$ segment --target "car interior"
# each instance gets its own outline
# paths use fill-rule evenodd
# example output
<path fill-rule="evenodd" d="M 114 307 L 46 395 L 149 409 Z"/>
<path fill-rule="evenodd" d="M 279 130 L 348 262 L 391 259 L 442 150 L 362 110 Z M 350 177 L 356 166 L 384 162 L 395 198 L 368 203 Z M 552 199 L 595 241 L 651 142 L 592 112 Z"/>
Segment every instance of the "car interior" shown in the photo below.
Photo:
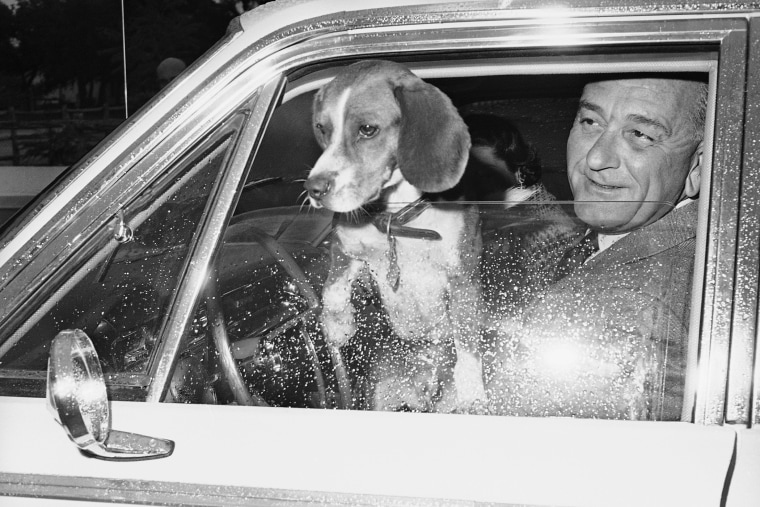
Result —
<path fill-rule="evenodd" d="M 446 375 L 430 369 L 434 362 L 450 363 L 450 344 L 404 342 L 395 337 L 371 282 L 353 287 L 352 301 L 361 308 L 362 327 L 337 358 L 325 344 L 318 327 L 320 292 L 327 276 L 335 215 L 324 209 L 310 209 L 303 184 L 321 151 L 312 131 L 311 112 L 314 93 L 351 59 L 302 68 L 290 74 L 284 92 L 267 125 L 241 191 L 216 263 L 217 283 L 198 306 L 191 336 L 187 337 L 166 401 L 193 403 L 227 403 L 299 407 L 336 407 L 352 396 L 354 408 L 366 408 L 371 385 L 378 382 L 378 364 L 403 365 L 404 375 Z M 616 65 L 605 62 L 604 55 L 535 58 L 485 54 L 458 61 L 417 57 L 396 58 L 448 95 L 462 116 L 485 114 L 501 117 L 512 123 L 540 158 L 542 181 L 562 214 L 538 219 L 518 205 L 513 207 L 495 202 L 479 202 L 484 245 L 498 245 L 507 234 L 526 235 L 542 227 L 563 223 L 576 232 L 583 228 L 574 218 L 565 164 L 565 145 L 584 84 L 602 74 L 612 77 L 674 68 L 685 78 L 705 78 L 710 59 L 701 53 L 680 55 L 675 66 L 670 55 L 632 54 Z M 174 279 L 161 268 L 153 274 L 144 264 L 181 255 L 189 236 L 157 237 L 146 251 L 116 256 L 121 271 L 138 270 L 146 276 L 112 281 L 119 287 L 118 297 L 101 298 L 79 287 L 65 303 L 51 306 L 35 331 L 17 339 L 20 344 L 8 351 L 0 367 L 9 370 L 44 370 L 47 341 L 58 327 L 81 327 L 93 338 L 108 379 L 116 386 L 122 374 L 148 371 L 155 345 L 156 322 L 167 299 L 156 302 L 156 285 L 172 285 Z M 39 387 L 3 381 L 3 394 L 41 393 Z M 181 205 L 175 210 L 163 208 L 152 219 L 157 223 L 184 209 Z M 218 350 L 228 343 L 234 362 L 227 367 Z M 395 410 L 425 411 L 412 403 L 403 402 Z M 139 399 L 139 389 L 123 390 L 123 399 Z M 134 231 L 137 236 L 152 225 L 150 219 Z M 127 299 L 139 302 L 125 309 L 120 302 Z M 105 282 L 100 268 L 94 268 L 98 282 Z M 157 227 L 157 234 L 176 234 Z M 137 278 L 145 279 L 139 285 L 130 285 Z M 115 262 L 111 255 L 101 265 Z M 92 282 L 89 276 L 80 287 Z"/>

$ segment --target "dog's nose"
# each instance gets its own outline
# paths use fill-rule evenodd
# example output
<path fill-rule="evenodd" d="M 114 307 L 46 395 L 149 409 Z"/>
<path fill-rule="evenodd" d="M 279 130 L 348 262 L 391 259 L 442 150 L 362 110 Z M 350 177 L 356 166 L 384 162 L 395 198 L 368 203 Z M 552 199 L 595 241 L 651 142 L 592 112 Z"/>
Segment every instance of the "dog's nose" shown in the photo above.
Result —
<path fill-rule="evenodd" d="M 304 187 L 308 192 L 309 196 L 315 199 L 319 199 L 329 192 L 330 188 L 330 183 L 329 179 L 322 177 L 311 177 L 306 180 Z"/>

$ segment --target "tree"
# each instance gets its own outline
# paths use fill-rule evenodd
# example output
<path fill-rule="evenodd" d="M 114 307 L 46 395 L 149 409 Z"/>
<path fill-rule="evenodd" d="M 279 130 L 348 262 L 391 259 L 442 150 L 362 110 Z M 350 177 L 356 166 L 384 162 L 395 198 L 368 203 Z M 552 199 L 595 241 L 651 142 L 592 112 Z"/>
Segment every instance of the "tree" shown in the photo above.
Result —
<path fill-rule="evenodd" d="M 95 99 L 94 91 L 97 82 L 107 84 L 120 77 L 114 66 L 113 56 L 120 45 L 121 36 L 119 0 L 20 0 L 15 11 L 15 20 L 19 58 L 27 87 L 40 86 L 45 92 L 71 84 L 77 85 L 77 106 L 92 105 Z"/>
<path fill-rule="evenodd" d="M 17 66 L 18 64 L 16 52 L 13 44 L 15 39 L 14 17 L 13 12 L 7 4 L 0 3 L 0 72 L 12 72 L 18 70 Z"/>
<path fill-rule="evenodd" d="M 125 6 L 125 17 L 128 88 L 130 97 L 129 111 L 134 110 L 158 91 L 156 69 L 160 62 L 169 57 L 178 58 L 189 64 L 200 56 L 223 36 L 233 15 L 212 0 L 164 0 L 160 2 L 153 0 L 131 0 Z"/>
<path fill-rule="evenodd" d="M 15 36 L 14 15 L 10 7 L 0 2 L 0 110 L 5 110 L 8 106 L 15 105 L 19 99 L 18 96 L 23 97 L 23 83 L 18 77 L 21 71 L 18 55 L 18 51 L 14 45 L 16 41 Z"/>
<path fill-rule="evenodd" d="M 75 84 L 78 93 L 75 107 L 99 105 L 121 95 L 117 93 L 123 86 L 122 17 L 120 0 L 19 0 L 13 16 L 18 47 L 14 49 L 19 68 L 27 88 L 47 92 Z M 130 98 L 142 96 L 143 101 L 157 91 L 155 69 L 164 58 L 172 56 L 180 58 L 189 64 L 221 38 L 232 16 L 228 9 L 212 0 L 124 0 L 128 87 Z M 0 11 L 0 30 L 2 27 L 4 11 Z M 95 94 L 98 85 L 105 93 Z"/>

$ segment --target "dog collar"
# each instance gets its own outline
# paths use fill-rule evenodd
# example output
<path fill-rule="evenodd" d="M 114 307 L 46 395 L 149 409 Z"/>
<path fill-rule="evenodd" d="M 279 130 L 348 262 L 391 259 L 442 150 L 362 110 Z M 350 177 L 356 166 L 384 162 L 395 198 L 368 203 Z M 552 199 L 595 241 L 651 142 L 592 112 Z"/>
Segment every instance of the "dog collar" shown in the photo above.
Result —
<path fill-rule="evenodd" d="M 434 240 L 441 240 L 440 234 L 434 230 L 410 227 L 405 225 L 420 216 L 431 204 L 426 198 L 422 197 L 407 205 L 397 212 L 382 212 L 377 214 L 372 220 L 373 225 L 381 232 L 390 236 Z"/>

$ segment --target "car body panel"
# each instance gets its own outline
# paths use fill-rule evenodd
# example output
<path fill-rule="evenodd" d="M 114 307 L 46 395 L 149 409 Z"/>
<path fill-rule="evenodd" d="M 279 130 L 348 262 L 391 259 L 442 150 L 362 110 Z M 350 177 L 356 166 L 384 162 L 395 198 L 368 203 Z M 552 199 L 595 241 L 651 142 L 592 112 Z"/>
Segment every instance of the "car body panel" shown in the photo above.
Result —
<path fill-rule="evenodd" d="M 213 407 L 177 404 L 112 403 L 113 427 L 175 440 L 177 449 L 169 458 L 133 463 L 106 462 L 83 458 L 48 415 L 44 400 L 11 399 L 1 401 L 18 416 L 2 422 L 4 458 L 16 457 L 3 473 L 54 475 L 69 469 L 75 477 L 111 479 L 117 477 L 135 481 L 119 483 L 125 489 L 150 489 L 152 482 L 314 492 L 531 505 L 719 505 L 736 440 L 736 432 L 729 427 L 691 425 L 687 423 L 649 423 L 552 418 L 466 417 L 429 414 L 403 414 L 244 407 Z M 26 442 L 12 436 L 30 431 L 33 424 L 39 438 Z M 219 449 L 231 450 L 223 456 L 235 462 L 234 467 L 221 466 Z M 40 460 L 43 455 L 55 455 L 57 460 Z"/>

